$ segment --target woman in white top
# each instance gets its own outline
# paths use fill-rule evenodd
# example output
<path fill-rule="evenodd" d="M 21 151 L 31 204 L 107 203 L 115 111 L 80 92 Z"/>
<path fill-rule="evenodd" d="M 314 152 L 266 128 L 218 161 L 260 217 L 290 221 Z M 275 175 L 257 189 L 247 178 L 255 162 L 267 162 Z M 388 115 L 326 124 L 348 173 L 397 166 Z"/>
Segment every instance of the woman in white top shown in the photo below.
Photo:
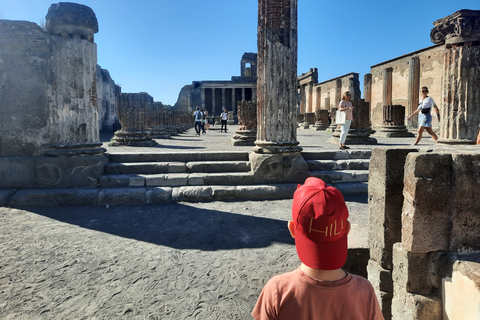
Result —
<path fill-rule="evenodd" d="M 348 134 L 350 127 L 350 126 L 353 121 L 353 110 L 354 108 L 351 101 L 350 102 L 351 95 L 349 91 L 345 92 L 339 104 L 339 111 L 346 112 L 345 122 L 344 124 L 340 124 L 341 128 L 340 141 L 339 140 L 341 150 L 347 149 L 351 149 L 345 145 L 346 138 Z"/>
<path fill-rule="evenodd" d="M 414 115 L 419 114 L 418 119 L 418 123 L 419 127 L 414 145 L 417 145 L 421 139 L 424 129 L 430 134 L 436 143 L 438 143 L 438 137 L 432 129 L 432 120 L 431 109 L 435 108 L 436 113 L 439 121 L 440 121 L 439 109 L 432 98 L 428 96 L 428 92 L 429 92 L 427 87 L 422 87 L 422 92 L 421 90 L 422 97 L 420 100 L 417 110 L 409 116 L 407 118 L 409 121 Z"/>

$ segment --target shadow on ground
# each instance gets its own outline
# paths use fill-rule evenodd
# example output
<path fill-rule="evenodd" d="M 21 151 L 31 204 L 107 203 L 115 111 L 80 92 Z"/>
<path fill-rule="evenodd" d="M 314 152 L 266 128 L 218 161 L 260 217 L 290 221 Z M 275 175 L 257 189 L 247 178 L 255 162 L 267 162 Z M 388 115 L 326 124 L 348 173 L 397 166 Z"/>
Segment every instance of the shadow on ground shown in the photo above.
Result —
<path fill-rule="evenodd" d="M 217 210 L 202 209 L 178 203 L 171 203 L 162 205 L 127 206 L 107 208 L 101 207 L 60 207 L 38 208 L 27 210 L 46 217 L 85 228 L 118 236 L 179 249 L 195 249 L 208 251 L 267 247 L 276 242 L 278 243 L 295 244 L 286 227 L 286 221 L 234 213 Z"/>

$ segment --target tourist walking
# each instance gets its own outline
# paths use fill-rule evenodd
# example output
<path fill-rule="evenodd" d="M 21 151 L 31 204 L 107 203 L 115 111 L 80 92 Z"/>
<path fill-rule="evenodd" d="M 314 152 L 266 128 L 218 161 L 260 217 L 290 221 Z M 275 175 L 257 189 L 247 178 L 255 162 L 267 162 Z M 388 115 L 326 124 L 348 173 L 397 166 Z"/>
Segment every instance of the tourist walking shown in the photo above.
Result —
<path fill-rule="evenodd" d="M 350 224 L 348 220 L 349 213 L 344 198 L 339 190 L 328 185 L 320 179 L 310 176 L 294 193 L 292 207 L 292 219 L 288 223 L 288 228 L 295 241 L 296 251 L 302 264 L 296 270 L 276 276 L 269 280 L 263 289 L 253 310 L 252 317 L 258 320 L 279 320 L 290 319 L 305 320 L 328 319 L 359 319 L 380 320 L 384 318 L 373 287 L 367 279 L 347 272 L 342 269 L 347 259 L 348 246 L 347 237 L 350 230 Z"/>
<path fill-rule="evenodd" d="M 196 135 L 199 135 L 200 137 L 200 129 L 202 124 L 203 116 L 203 112 L 200 111 L 198 107 L 197 106 L 196 110 L 193 115 L 194 117 L 195 123 L 195 127 Z"/>
<path fill-rule="evenodd" d="M 437 144 L 438 137 L 432 129 L 432 120 L 431 109 L 435 108 L 438 120 L 440 122 L 440 117 L 439 110 L 436 104 L 432 98 L 428 96 L 429 91 L 427 87 L 423 86 L 421 92 L 421 96 L 417 110 L 409 116 L 407 118 L 409 121 L 414 115 L 419 114 L 418 119 L 418 123 L 419 127 L 417 132 L 417 136 L 414 145 L 418 144 L 422 137 L 423 131 L 426 130 L 432 137 Z"/>
<path fill-rule="evenodd" d="M 339 146 L 341 150 L 347 149 L 351 149 L 349 147 L 345 145 L 346 138 L 348 134 L 351 125 L 354 121 L 353 116 L 353 110 L 354 108 L 351 101 L 350 102 L 351 96 L 350 92 L 346 91 L 348 92 L 345 92 L 339 104 L 339 111 L 347 113 L 345 115 L 345 119 L 346 119 L 344 124 L 340 124 L 341 130 L 340 137 Z"/>
<path fill-rule="evenodd" d="M 200 126 L 202 133 L 202 134 L 206 134 L 205 127 L 206 117 L 204 111 L 203 113 L 203 109 L 199 110 L 201 111 L 203 116 L 202 117 L 201 126 Z"/>
<path fill-rule="evenodd" d="M 208 132 L 210 128 L 210 117 L 207 110 L 206 112 L 205 110 L 205 121 L 206 131 Z"/>
<path fill-rule="evenodd" d="M 221 112 L 221 133 L 223 129 L 225 133 L 226 131 L 227 133 L 227 125 L 228 117 L 228 113 L 226 109 L 225 108 L 222 114 Z"/>

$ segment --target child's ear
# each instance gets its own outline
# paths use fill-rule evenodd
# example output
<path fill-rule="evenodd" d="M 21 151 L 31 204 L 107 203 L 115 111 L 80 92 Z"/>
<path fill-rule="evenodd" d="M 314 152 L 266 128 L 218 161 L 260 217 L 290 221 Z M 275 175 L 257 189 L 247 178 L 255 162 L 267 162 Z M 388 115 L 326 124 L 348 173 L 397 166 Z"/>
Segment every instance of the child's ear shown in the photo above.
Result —
<path fill-rule="evenodd" d="M 292 220 L 288 221 L 288 228 L 293 239 L 294 237 L 295 239 L 295 236 L 294 223 Z"/>

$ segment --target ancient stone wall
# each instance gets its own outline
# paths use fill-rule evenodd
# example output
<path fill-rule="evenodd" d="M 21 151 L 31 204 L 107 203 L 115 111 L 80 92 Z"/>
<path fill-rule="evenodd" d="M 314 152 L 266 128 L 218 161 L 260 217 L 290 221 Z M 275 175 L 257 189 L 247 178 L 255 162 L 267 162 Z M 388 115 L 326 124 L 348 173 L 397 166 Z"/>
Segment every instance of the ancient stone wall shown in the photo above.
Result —
<path fill-rule="evenodd" d="M 38 25 L 29 22 L 0 20 L 0 94 L 2 101 L 0 124 L 0 156 L 35 156 L 44 154 L 48 149 L 59 145 L 86 144 L 99 142 L 98 104 L 96 86 L 96 44 L 88 39 L 83 34 L 67 34 L 63 32 L 59 35 L 45 32 Z M 49 29 L 59 32 L 52 21 Z M 62 23 L 60 17 L 54 21 Z M 90 29 L 91 36 L 92 40 L 94 31 Z"/>
<path fill-rule="evenodd" d="M 118 122 L 117 110 L 118 106 L 118 93 L 121 91 L 120 88 L 116 86 L 107 69 L 103 69 L 97 64 L 96 75 L 97 98 L 99 125 L 100 131 L 113 131 L 115 126 Z"/>
<path fill-rule="evenodd" d="M 454 276 L 457 271 L 475 283 L 480 282 L 480 229 L 480 205 L 477 200 L 480 196 L 478 185 L 480 181 L 480 150 L 472 146 L 459 151 L 452 147 L 446 147 L 437 151 L 414 148 L 375 148 L 372 153 L 369 182 L 370 232 L 370 261 L 368 267 L 368 276 L 375 288 L 386 319 L 441 319 L 446 309 L 446 301 L 451 305 Z M 470 273 L 458 267 L 464 261 L 477 262 L 469 267 Z M 466 305 L 473 304 L 469 297 L 464 299 Z M 456 314 L 450 307 L 450 315 Z"/>
<path fill-rule="evenodd" d="M 358 73 L 351 73 L 332 79 L 318 83 L 318 74 L 316 68 L 312 68 L 309 72 L 303 74 L 297 77 L 300 89 L 300 103 L 297 107 L 299 114 L 314 112 L 317 110 L 329 110 L 338 107 L 338 104 L 344 92 L 349 91 L 352 95 L 352 99 L 361 98 L 360 86 Z"/>
<path fill-rule="evenodd" d="M 383 105 L 402 105 L 406 107 L 406 114 L 408 115 L 415 111 L 418 105 L 418 99 L 421 86 L 427 86 L 429 89 L 429 94 L 439 106 L 442 100 L 443 57 L 443 48 L 440 46 L 433 46 L 375 65 L 371 67 L 371 107 L 372 127 L 378 127 L 382 126 L 383 118 Z M 438 125 L 438 119 L 433 119 L 433 125 L 435 129 Z M 413 89 L 408 88 L 413 85 Z M 414 127 L 412 123 L 410 127 Z"/>

